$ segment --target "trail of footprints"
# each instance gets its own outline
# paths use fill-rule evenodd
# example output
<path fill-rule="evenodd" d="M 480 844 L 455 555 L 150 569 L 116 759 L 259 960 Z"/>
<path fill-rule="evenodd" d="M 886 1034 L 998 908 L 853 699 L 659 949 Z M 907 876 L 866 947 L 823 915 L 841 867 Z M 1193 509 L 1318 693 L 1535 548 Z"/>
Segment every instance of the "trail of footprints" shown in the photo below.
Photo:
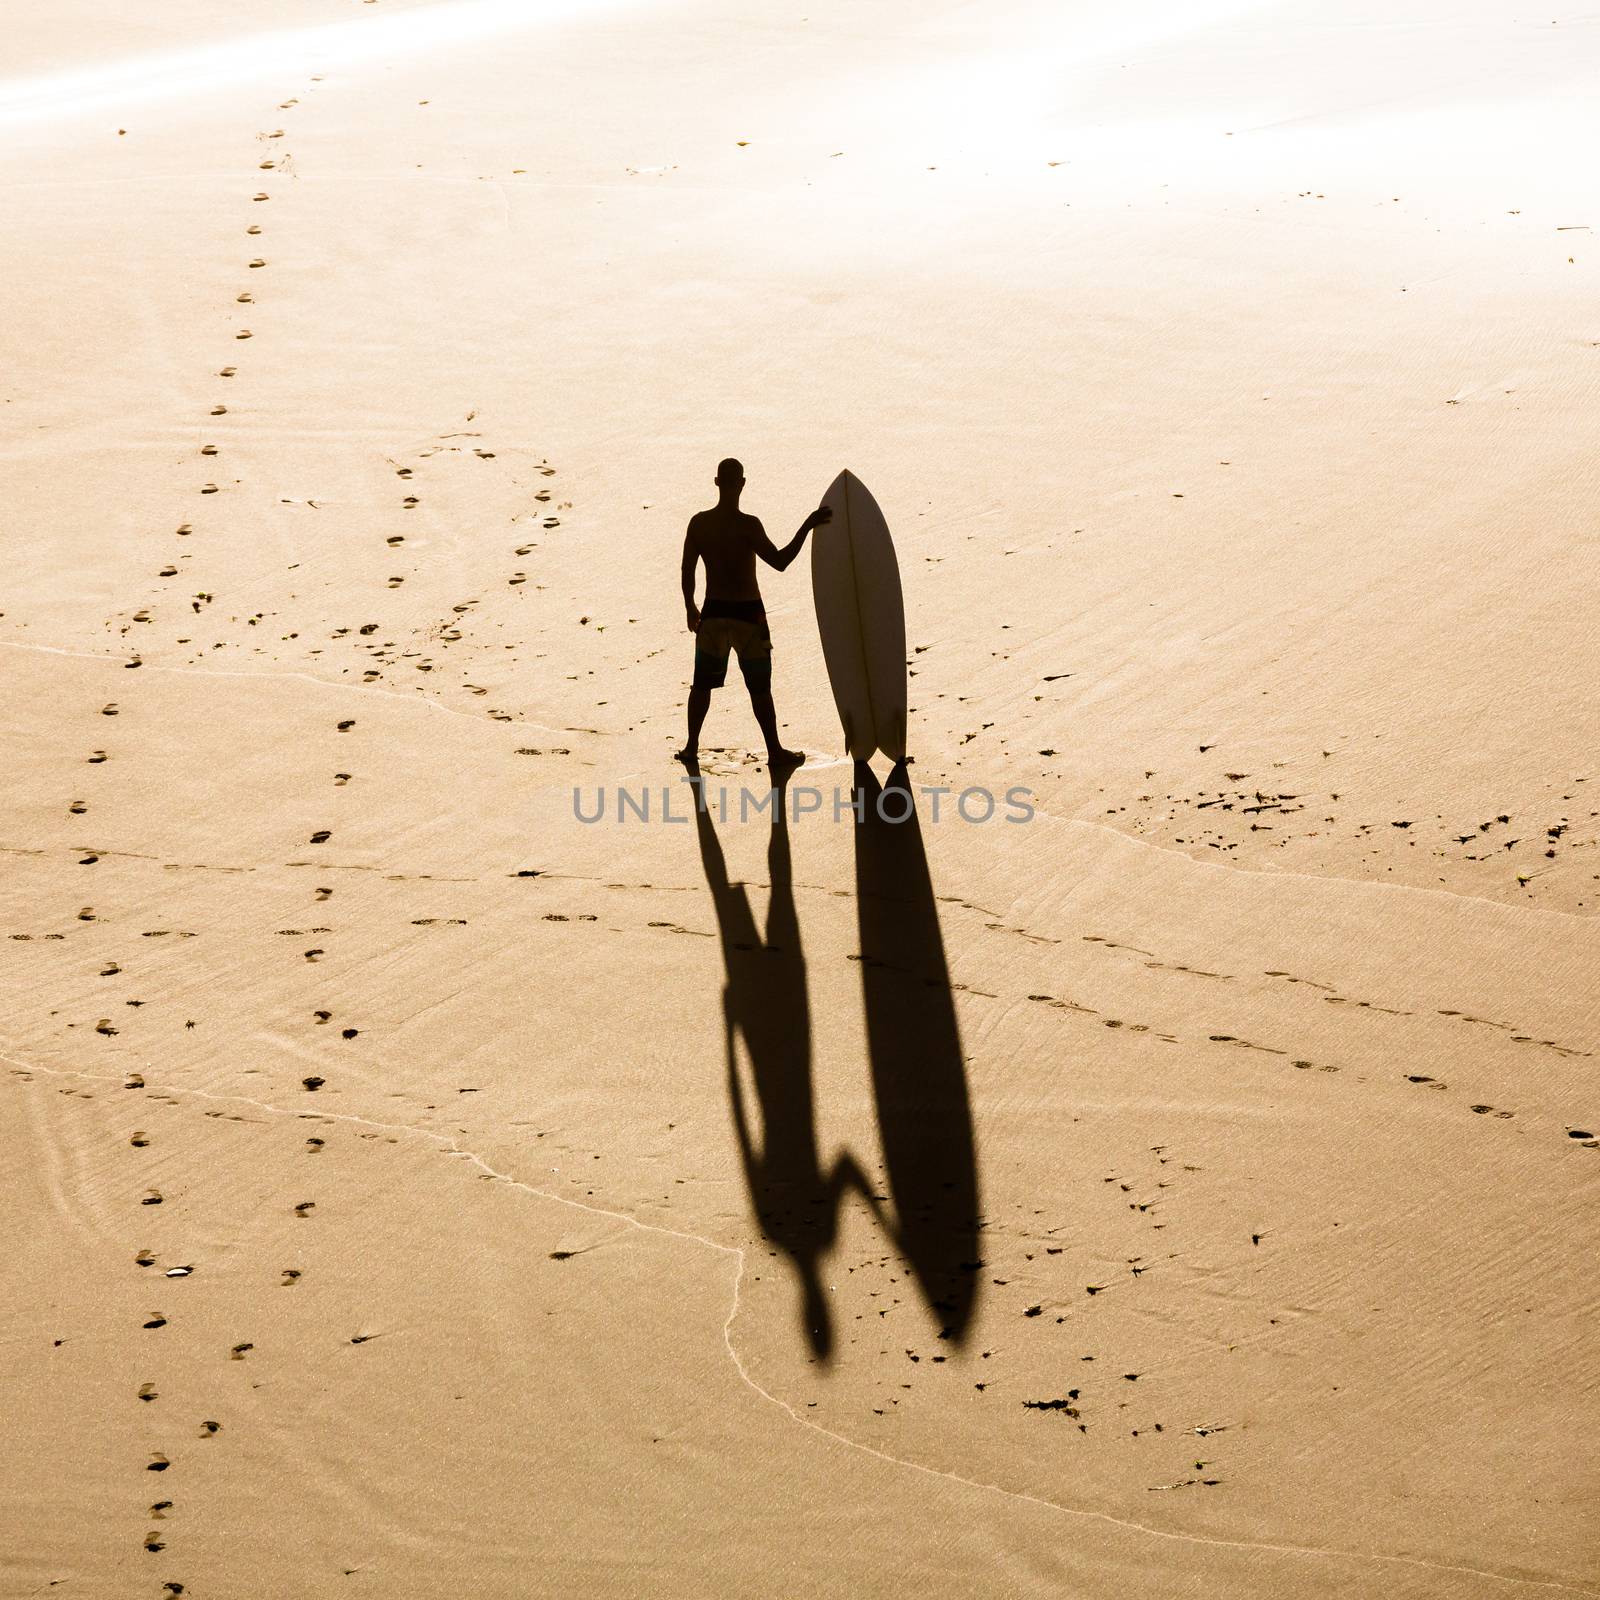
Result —
<path fill-rule="evenodd" d="M 1027 995 L 1028 1001 L 1056 1010 L 1100 1018 L 1103 1027 L 1150 1035 L 1167 1043 L 1184 1042 L 1176 1035 L 1163 1032 L 1143 1023 L 1105 1017 L 1096 1009 L 1057 995 L 1035 993 Z M 1438 1008 L 1433 1014 L 1472 1025 L 1485 1026 L 1507 1033 L 1515 1043 L 1533 1045 L 1567 1058 L 1591 1056 L 1595 1053 L 1519 1031 L 1511 1024 L 1496 1022 L 1453 1009 Z M 1321 990 L 1324 1003 L 1346 1005 L 1390 1016 L 1412 1016 L 1417 1014 L 1342 995 L 1328 985 L 1271 968 L 1260 975 Z M 1294 1057 L 1291 1051 L 1263 1045 L 1226 1033 L 1208 1033 L 1205 1042 L 1287 1058 L 1296 1069 L 1336 1073 L 1342 1070 L 1338 1065 Z M 1082 935 L 1083 941 L 1145 958 L 1146 967 L 1185 973 L 1222 982 L 1234 981 L 1232 976 L 1161 960 L 1148 951 L 1098 935 Z M 1566 1137 L 1586 1148 L 1600 1148 L 1600 1141 L 1588 1128 L 1568 1125 Z M 1402 1072 L 1403 1081 L 1434 1090 L 1445 1091 L 1450 1085 L 1428 1074 Z M 1469 1109 L 1474 1113 L 1510 1120 L 1516 1113 L 1484 1103 L 1475 1103 Z M 1039 937 L 990 921 L 989 929 Z"/>
<path fill-rule="evenodd" d="M 200 432 L 214 435 L 198 446 L 198 458 L 209 473 L 194 491 L 202 498 L 223 494 L 225 485 L 238 488 L 243 479 L 227 480 L 224 425 L 209 422 L 230 415 L 229 389 L 219 389 L 206 411 L 208 421 L 200 425 Z M 255 275 L 270 267 L 269 260 L 258 252 L 265 229 L 263 222 L 253 215 L 243 232 L 253 243 L 240 270 L 245 274 L 232 298 L 235 307 L 255 306 L 261 281 Z M 287 137 L 283 127 L 257 133 L 264 151 L 257 163 L 258 171 L 282 176 L 293 175 L 293 157 L 279 141 Z M 192 547 L 175 546 L 155 576 L 161 582 L 156 594 L 165 597 L 167 581 L 180 577 L 193 559 Z M 191 620 L 204 615 L 217 599 L 213 591 L 196 588 L 186 602 Z M 237 345 L 255 338 L 248 312 L 235 313 L 232 339 Z M 214 370 L 215 377 L 230 388 L 239 374 L 240 353 Z M 184 519 L 175 528 L 173 538 L 186 541 L 204 534 L 206 524 Z M 150 625 L 154 620 L 150 606 L 135 610 L 119 630 L 125 637 L 135 625 Z M 258 188 L 249 196 L 252 207 L 272 200 L 271 191 Z M 279 111 L 290 112 L 300 103 L 296 96 L 279 103 Z M 190 635 L 177 637 L 176 643 L 205 651 Z M 248 625 L 257 625 L 264 617 L 260 612 L 248 620 Z M 210 651 L 224 648 L 223 640 L 212 642 Z M 311 84 L 321 82 L 321 75 L 311 75 Z"/>
<path fill-rule="evenodd" d="M 148 1377 L 138 1383 L 136 1398 L 151 1409 L 154 1426 L 144 1470 L 158 1475 L 192 1466 L 196 1441 L 209 1442 L 225 1433 L 224 1419 L 205 1417 L 188 1441 L 160 1416 L 160 1384 Z M 167 1250 L 143 1245 L 132 1258 L 140 1273 L 160 1273 L 171 1297 L 181 1292 L 177 1286 L 200 1270 L 194 1262 L 172 1258 Z M 150 1502 L 142 1549 L 151 1555 L 168 1551 L 174 1519 L 181 1517 L 180 1498 L 175 1492 Z M 308 1007 L 307 1027 L 326 1030 L 344 1046 L 361 1039 L 364 1029 L 340 1020 L 328 1005 Z M 151 1336 L 182 1325 L 181 1303 L 170 1297 L 141 1316 L 140 1331 Z M 275 935 L 298 942 L 315 936 L 332 941 L 338 931 L 335 923 L 313 922 L 306 926 L 274 929 Z M 275 1286 L 289 1291 L 300 1285 L 309 1268 L 302 1253 L 297 1264 L 279 1267 Z M 176 1106 L 181 1098 L 152 1091 L 141 1072 L 129 1072 L 123 1080 L 123 1088 Z M 466 917 L 426 916 L 409 919 L 412 927 L 429 929 L 467 927 Z M 135 1202 L 143 1209 L 164 1206 L 168 1197 L 156 1183 L 145 1183 Z M 292 1203 L 290 1213 L 297 1221 L 314 1222 L 318 1205 L 314 1193 Z M 256 1348 L 253 1338 L 239 1337 L 225 1351 L 229 1362 L 247 1362 Z M 326 1133 L 308 1134 L 301 1147 L 303 1158 L 315 1158 L 327 1149 Z M 308 1073 L 300 1079 L 299 1090 L 307 1095 L 322 1091 L 329 1081 L 323 1073 Z M 131 1131 L 127 1147 L 138 1152 L 150 1150 L 155 1142 L 145 1127 Z M 311 891 L 312 904 L 323 906 L 335 896 L 333 887 L 318 883 Z M 204 1115 L 239 1122 L 257 1120 L 240 1111 L 213 1109 Z M 332 842 L 335 828 L 314 829 L 308 843 L 316 847 Z M 292 959 L 313 963 L 328 951 L 320 944 L 301 951 Z M 342 719 L 331 732 L 333 737 L 347 736 L 356 729 L 356 719 Z M 146 930 L 141 937 L 195 937 L 187 931 Z M 395 1135 L 357 1129 L 357 1137 L 399 1143 Z M 126 971 L 115 959 L 101 969 L 101 977 L 117 977 Z M 183 1580 L 166 1579 L 163 1591 L 176 1596 L 185 1592 Z M 120 1032 L 108 1019 L 101 1019 L 95 1030 L 107 1038 Z M 428 874 L 383 874 L 389 880 L 426 879 Z M 375 1335 L 364 1331 L 351 1336 L 351 1344 L 366 1344 Z M 92 905 L 79 911 L 81 921 L 99 920 Z M 327 1127 L 332 1124 L 312 1111 L 300 1114 Z M 88 806 L 74 803 L 74 814 L 83 814 Z M 125 1005 L 140 1007 L 144 1001 L 130 998 Z M 339 787 L 349 780 L 350 774 L 339 774 Z M 84 859 L 88 865 L 98 858 L 93 853 Z M 91 1090 L 64 1090 L 91 1096 Z M 41 938 L 66 937 L 44 933 Z"/>
<path fill-rule="evenodd" d="M 229 474 L 230 422 L 236 410 L 236 387 L 248 378 L 247 358 L 259 336 L 256 312 L 271 303 L 270 213 L 256 209 L 273 203 L 275 181 L 296 174 L 285 126 L 257 131 L 260 149 L 244 232 L 247 242 L 231 299 L 233 351 L 212 373 L 218 382 L 197 431 L 202 439 L 196 449 L 203 476 L 189 490 L 205 500 L 242 488 L 246 480 Z M 325 646 L 302 641 L 298 628 L 284 633 L 276 644 L 293 643 L 311 659 L 348 640 L 366 657 L 356 668 L 361 683 L 374 685 L 404 668 L 431 675 L 445 664 L 452 645 L 473 644 L 479 664 L 489 665 L 505 653 L 515 660 L 516 644 L 484 638 L 473 641 L 469 625 L 484 599 L 479 595 L 451 604 L 448 615 L 419 628 L 415 619 L 366 620 L 334 628 Z M 416 559 L 397 559 L 417 549 L 408 518 L 424 506 L 421 474 L 429 461 L 456 459 L 492 463 L 503 453 L 486 445 L 482 432 L 463 427 L 438 435 L 409 458 L 388 458 L 403 491 L 378 516 L 388 527 L 380 534 L 387 557 L 382 585 L 394 592 L 423 570 Z M 248 629 L 266 635 L 277 611 L 240 609 L 222 620 L 216 590 L 196 586 L 181 603 L 184 612 L 172 642 L 189 649 L 188 664 L 197 664 L 216 652 L 246 647 Z M 176 524 L 173 546 L 164 553 L 147 603 L 111 621 L 123 638 L 173 611 L 171 581 L 192 570 L 218 520 L 207 516 L 209 504 Z M 534 490 L 531 509 L 520 504 L 511 517 L 515 559 L 528 557 L 561 522 L 572 501 L 557 501 L 548 482 Z M 506 573 L 505 587 L 514 596 L 524 584 L 539 589 L 521 564 Z M 461 687 L 476 697 L 488 697 L 492 690 L 466 679 L 477 671 L 463 671 Z M 502 723 L 519 720 L 513 711 L 490 707 L 483 714 Z M 542 458 L 532 468 L 544 480 L 555 478 L 557 469 Z M 279 497 L 279 504 L 320 509 L 318 501 Z M 265 638 L 247 647 L 256 655 L 276 653 Z M 278 104 L 279 113 L 292 113 L 301 101 L 293 96 Z M 195 629 L 200 618 L 212 636 L 208 641 L 197 637 Z M 311 74 L 312 92 L 324 75 Z M 464 422 L 473 423 L 478 413 L 469 409 Z M 586 615 L 574 625 L 588 627 L 592 621 Z M 137 654 L 128 667 L 143 664 Z"/>
<path fill-rule="evenodd" d="M 181 1477 L 200 1463 L 192 1457 L 224 1434 L 224 1422 L 214 1415 L 185 1423 L 164 1416 L 157 1382 L 146 1379 L 136 1389 L 136 1400 L 152 1410 L 152 1432 L 162 1443 L 151 1450 L 144 1470 L 161 1478 L 175 1468 Z M 142 1245 L 132 1259 L 139 1273 L 160 1274 L 164 1305 L 150 1310 L 141 1323 L 141 1333 L 158 1338 L 181 1314 L 182 1287 L 196 1273 L 196 1264 L 182 1259 L 171 1261 L 165 1253 Z M 181 1508 L 177 1489 L 150 1501 L 142 1550 L 159 1557 L 167 1553 Z M 258 170 L 283 175 L 293 172 L 293 158 L 279 142 L 286 136 L 282 128 L 259 134 L 265 150 Z M 198 487 L 201 498 L 218 495 L 226 478 L 222 444 L 209 440 L 198 449 L 201 462 L 212 466 L 213 475 Z M 254 306 L 261 274 L 270 266 L 267 258 L 253 250 L 242 269 L 247 277 L 234 297 L 236 306 Z M 178 546 L 157 575 L 163 581 L 178 577 L 191 558 L 190 549 Z M 210 591 L 196 589 L 189 602 L 190 617 L 200 617 L 216 599 Z M 255 1347 L 253 1340 L 241 1337 L 226 1353 L 230 1362 L 246 1361 Z M 162 1207 L 167 1197 L 152 1183 L 139 1198 L 141 1208 Z M 152 1138 L 142 1127 L 129 1135 L 129 1148 L 140 1153 L 151 1148 Z M 230 361 L 217 368 L 216 379 L 230 386 L 239 375 L 239 367 Z M 187 1587 L 183 1580 L 170 1576 L 162 1581 L 163 1594 L 181 1596 Z M 148 1093 L 143 1075 L 135 1071 L 124 1080 L 127 1092 Z M 220 392 L 207 411 L 210 418 L 227 417 L 230 408 Z M 186 541 L 196 537 L 196 524 L 186 519 L 175 530 L 174 538 Z M 194 937 L 185 930 L 147 930 L 143 938 Z M 254 242 L 264 237 L 264 223 L 252 217 L 244 232 Z M 234 343 L 243 344 L 255 336 L 247 321 L 234 328 Z M 123 630 L 152 621 L 149 609 L 140 608 Z M 301 1268 L 284 1268 L 281 1284 L 291 1286 L 301 1277 Z M 258 188 L 250 198 L 252 207 L 271 202 L 271 192 Z M 101 969 L 101 977 L 114 978 L 124 969 L 114 960 Z M 101 1019 L 95 1030 L 108 1038 L 118 1032 L 108 1019 Z M 315 1202 L 308 1200 L 295 1207 L 296 1216 L 309 1217 Z M 76 816 L 87 813 L 87 802 L 75 800 L 68 809 Z M 104 716 L 117 716 L 120 707 L 114 701 L 103 708 Z M 291 96 L 278 109 L 290 112 L 299 102 Z M 90 759 L 96 765 L 108 758 L 99 750 Z M 309 1141 L 307 1150 L 321 1149 L 322 1139 Z M 144 1001 L 129 998 L 125 1005 L 139 1007 Z M 85 908 L 79 917 L 92 919 L 92 908 Z M 177 643 L 192 644 L 192 637 L 180 637 Z M 260 614 L 248 620 L 252 626 L 262 620 Z M 184 1027 L 192 1030 L 197 1024 L 189 1018 Z M 127 666 L 138 667 L 138 655 Z"/>
<path fill-rule="evenodd" d="M 451 603 L 448 615 L 433 622 L 419 635 L 413 627 L 370 620 L 334 628 L 329 642 L 346 641 L 367 658 L 359 673 L 362 684 L 375 684 L 402 667 L 429 675 L 443 667 L 453 645 L 469 644 L 486 660 L 491 649 L 513 654 L 515 646 L 475 636 L 475 626 L 481 617 L 482 595 Z M 394 531 L 382 535 L 391 567 L 403 552 L 421 549 L 409 526 L 408 515 L 424 508 L 422 474 L 430 460 L 442 464 L 452 459 L 481 462 L 495 461 L 501 452 L 483 447 L 483 431 L 464 427 L 440 434 L 408 457 L 385 457 L 402 488 L 390 511 Z M 543 533 L 561 526 L 559 511 L 569 510 L 572 502 L 562 501 L 551 510 L 552 489 L 540 486 L 532 495 L 535 511 L 516 510 L 511 519 L 516 536 L 522 537 L 513 554 L 524 558 L 540 547 L 518 524 L 532 523 Z M 394 591 L 422 570 L 414 559 L 406 572 L 389 572 L 384 587 Z M 487 718 L 505 723 L 520 720 L 515 713 L 492 705 L 482 712 Z M 528 571 L 518 566 L 505 579 L 509 590 L 530 583 Z M 463 677 L 461 687 L 477 698 L 489 697 L 489 688 Z M 532 468 L 540 478 L 553 478 L 558 470 L 543 458 Z M 463 420 L 469 424 L 477 419 L 476 410 L 469 410 Z"/>
<path fill-rule="evenodd" d="M 174 1470 L 180 1483 L 204 1465 L 204 1456 L 195 1454 L 231 1430 L 220 1416 L 190 1414 L 180 1418 L 167 1414 L 159 1379 L 147 1378 L 138 1381 L 133 1394 L 142 1407 L 151 1407 L 146 1429 L 144 1472 L 161 1475 Z M 185 1321 L 181 1285 L 204 1271 L 202 1264 L 169 1247 L 170 1234 L 157 1219 L 153 1228 L 146 1222 L 141 1231 L 156 1233 L 156 1245 L 142 1244 L 131 1257 L 136 1270 L 150 1279 L 152 1302 L 160 1290 L 160 1302 L 138 1315 L 141 1333 L 170 1336 L 165 1330 L 182 1330 Z M 163 1475 L 161 1495 L 148 1503 L 142 1549 L 152 1555 L 166 1552 L 182 1516 L 181 1490 L 167 1490 Z M 127 1073 L 122 1090 L 142 1094 L 147 1101 L 192 1111 L 192 1099 L 150 1089 L 141 1073 Z M 216 1358 L 245 1363 L 257 1348 L 253 1339 L 241 1336 L 216 1353 Z M 304 1278 L 305 1266 L 284 1266 L 277 1274 L 276 1287 L 293 1288 Z M 127 1147 L 140 1151 L 152 1148 L 158 1141 L 142 1126 L 128 1133 Z M 240 1123 L 264 1121 L 240 1111 L 205 1109 L 206 1117 Z M 141 1207 L 162 1207 L 169 1197 L 152 1185 L 137 1200 Z M 308 1135 L 301 1148 L 307 1157 L 320 1154 L 328 1145 L 324 1135 Z M 294 1218 L 305 1220 L 315 1215 L 316 1201 L 307 1198 L 290 1207 Z M 397 1135 L 357 1129 L 356 1137 L 398 1145 Z M 175 1596 L 185 1592 L 185 1582 L 168 1577 L 161 1592 Z M 145 1361 L 159 1366 L 159 1345 L 140 1346 Z M 93 1088 L 60 1088 L 63 1095 L 95 1099 Z M 350 1337 L 350 1344 L 366 1343 L 375 1335 L 361 1332 Z M 225 1416 L 228 1408 L 223 1400 L 210 1407 Z M 13 1068 L 26 1081 L 33 1081 L 31 1072 Z M 328 1119 L 313 1116 L 311 1120 L 330 1127 Z"/>

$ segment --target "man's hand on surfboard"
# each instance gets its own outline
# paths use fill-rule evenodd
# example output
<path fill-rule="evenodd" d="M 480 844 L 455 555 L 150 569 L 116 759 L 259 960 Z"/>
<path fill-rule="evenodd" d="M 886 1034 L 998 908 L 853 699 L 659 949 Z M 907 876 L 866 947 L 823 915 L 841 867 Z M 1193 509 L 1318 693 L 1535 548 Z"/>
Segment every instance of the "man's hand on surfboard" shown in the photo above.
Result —
<path fill-rule="evenodd" d="M 692 604 L 687 607 L 686 613 L 687 627 L 691 633 L 697 633 L 701 618 L 700 610 Z"/>
<path fill-rule="evenodd" d="M 832 519 L 832 508 L 825 506 L 820 506 L 809 515 L 804 524 L 806 529 L 813 529 L 824 525 Z"/>

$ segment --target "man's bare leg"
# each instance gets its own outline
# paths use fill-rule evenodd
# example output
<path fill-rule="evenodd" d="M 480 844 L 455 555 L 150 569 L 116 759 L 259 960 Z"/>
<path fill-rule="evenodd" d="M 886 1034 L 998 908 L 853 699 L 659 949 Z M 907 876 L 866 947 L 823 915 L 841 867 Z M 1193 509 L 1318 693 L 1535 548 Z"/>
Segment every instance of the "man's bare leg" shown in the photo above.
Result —
<path fill-rule="evenodd" d="M 687 762 L 697 758 L 700 733 L 709 708 L 711 693 L 709 688 L 696 686 L 691 688 L 687 703 L 688 728 L 686 746 L 675 753 L 675 759 Z"/>
<path fill-rule="evenodd" d="M 801 764 L 804 759 L 803 752 L 784 749 L 780 742 L 777 730 L 774 704 L 770 689 L 748 686 L 753 710 L 767 744 L 769 764 L 775 768 L 789 768 Z"/>

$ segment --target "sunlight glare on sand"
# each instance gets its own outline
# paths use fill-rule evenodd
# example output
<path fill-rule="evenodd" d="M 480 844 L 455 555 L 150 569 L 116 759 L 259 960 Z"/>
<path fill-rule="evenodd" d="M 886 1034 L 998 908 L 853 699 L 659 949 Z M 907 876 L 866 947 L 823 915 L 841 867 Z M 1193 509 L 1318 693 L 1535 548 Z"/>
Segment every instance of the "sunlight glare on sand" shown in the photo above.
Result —
<path fill-rule="evenodd" d="M 538 24 L 581 15 L 588 17 L 611 6 L 574 0 L 463 0 L 392 13 L 370 13 L 346 22 L 245 35 L 191 48 L 138 55 L 90 67 L 0 80 L 0 127 L 98 111 L 107 107 L 202 93 L 239 81 L 312 65 L 318 68 L 383 63 Z"/>
<path fill-rule="evenodd" d="M 1397 39 L 1382 22 L 1322 23 L 1326 54 L 1315 72 L 1303 61 L 1285 63 L 1267 11 L 1222 1 L 1216 5 L 1109 17 L 1066 12 L 1036 23 L 1025 42 L 1000 33 L 970 39 L 943 58 L 856 80 L 854 92 L 828 109 L 828 127 L 859 167 L 968 177 L 992 193 L 1037 183 L 1047 163 L 1065 199 L 1128 200 L 1149 186 L 1222 196 L 1282 187 L 1354 191 L 1422 189 L 1431 202 L 1472 204 L 1486 194 L 1511 206 L 1581 204 L 1588 196 L 1586 149 L 1592 145 L 1595 112 L 1579 83 L 1556 87 L 1527 71 L 1538 38 L 1525 38 L 1493 71 L 1477 52 L 1471 22 L 1441 28 L 1434 55 L 1405 79 L 1374 68 Z M 890 202 L 914 211 L 930 201 L 920 187 L 900 188 Z"/>

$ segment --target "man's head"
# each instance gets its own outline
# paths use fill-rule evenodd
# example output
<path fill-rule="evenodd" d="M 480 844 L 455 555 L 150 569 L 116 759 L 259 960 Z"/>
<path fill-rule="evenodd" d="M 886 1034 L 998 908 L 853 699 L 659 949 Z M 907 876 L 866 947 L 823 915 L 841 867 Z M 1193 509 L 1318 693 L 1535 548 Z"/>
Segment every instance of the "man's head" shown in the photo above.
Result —
<path fill-rule="evenodd" d="M 730 457 L 719 461 L 715 477 L 715 482 L 725 497 L 736 498 L 744 485 L 744 477 L 741 463 L 735 458 Z"/>

